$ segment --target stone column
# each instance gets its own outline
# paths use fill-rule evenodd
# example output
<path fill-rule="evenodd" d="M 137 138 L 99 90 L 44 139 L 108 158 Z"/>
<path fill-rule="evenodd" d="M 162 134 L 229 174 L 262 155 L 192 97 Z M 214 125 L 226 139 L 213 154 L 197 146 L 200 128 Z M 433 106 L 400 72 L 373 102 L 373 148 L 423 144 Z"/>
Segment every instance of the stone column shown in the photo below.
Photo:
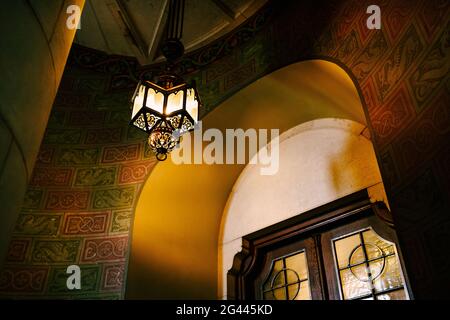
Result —
<path fill-rule="evenodd" d="M 0 14 L 0 160 L 0 268 L 3 264 L 13 227 L 22 205 L 27 185 L 30 178 L 51 109 L 74 37 L 76 29 L 70 30 L 65 23 L 71 14 L 66 13 L 69 5 L 78 5 L 82 10 L 85 0 L 18 0 L 2 3 Z"/>

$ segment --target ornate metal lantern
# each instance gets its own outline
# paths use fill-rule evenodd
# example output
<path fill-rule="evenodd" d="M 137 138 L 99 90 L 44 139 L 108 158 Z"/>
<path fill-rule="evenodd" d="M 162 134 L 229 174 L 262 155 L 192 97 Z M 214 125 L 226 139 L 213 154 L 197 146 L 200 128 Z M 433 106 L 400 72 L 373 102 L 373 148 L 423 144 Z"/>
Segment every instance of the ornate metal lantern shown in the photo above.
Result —
<path fill-rule="evenodd" d="M 173 76 L 166 75 L 160 77 L 160 81 L 156 84 L 149 81 L 140 81 L 133 96 L 132 124 L 140 129 L 149 133 L 149 138 L 148 142 L 152 150 L 156 153 L 158 160 L 166 160 L 168 152 L 172 151 L 175 146 L 179 143 L 179 137 L 184 133 L 194 129 L 195 124 L 198 120 L 198 112 L 200 104 L 197 90 L 192 86 Z"/>
<path fill-rule="evenodd" d="M 149 134 L 148 142 L 150 147 L 155 153 L 158 160 L 162 161 L 166 159 L 168 154 L 179 144 L 181 135 L 193 129 L 198 119 L 198 114 L 201 104 L 194 82 L 191 86 L 170 70 L 174 61 L 183 55 L 184 48 L 180 40 L 182 32 L 182 22 L 175 21 L 178 16 L 183 20 L 184 0 L 171 0 L 169 4 L 169 26 L 168 37 L 162 49 L 163 53 L 167 60 L 167 69 L 158 79 L 156 83 L 146 80 L 140 81 L 132 98 L 132 117 L 131 124 Z"/>

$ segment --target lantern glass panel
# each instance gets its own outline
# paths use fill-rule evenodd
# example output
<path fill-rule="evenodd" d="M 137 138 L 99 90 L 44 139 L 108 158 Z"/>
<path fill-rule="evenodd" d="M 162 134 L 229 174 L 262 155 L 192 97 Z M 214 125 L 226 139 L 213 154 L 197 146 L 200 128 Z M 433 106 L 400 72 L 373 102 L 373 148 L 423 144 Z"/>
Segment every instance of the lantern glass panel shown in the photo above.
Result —
<path fill-rule="evenodd" d="M 140 85 L 136 93 L 136 95 L 134 99 L 133 106 L 132 118 L 134 118 L 139 111 L 143 106 L 144 97 L 145 93 L 145 86 L 141 85 Z"/>
<path fill-rule="evenodd" d="M 147 107 L 156 111 L 162 114 L 163 113 L 164 101 L 164 95 L 162 92 L 158 92 L 152 88 L 148 88 L 147 98 L 146 103 L 146 107 Z"/>
<path fill-rule="evenodd" d="M 181 91 L 171 93 L 168 97 L 167 107 L 166 108 L 165 114 L 167 115 L 179 110 L 182 110 L 183 108 L 184 90 L 179 90 Z"/>
<path fill-rule="evenodd" d="M 191 88 L 187 90 L 186 110 L 188 112 L 195 122 L 197 122 L 198 118 L 198 100 L 197 102 L 196 97 L 195 90 Z"/>

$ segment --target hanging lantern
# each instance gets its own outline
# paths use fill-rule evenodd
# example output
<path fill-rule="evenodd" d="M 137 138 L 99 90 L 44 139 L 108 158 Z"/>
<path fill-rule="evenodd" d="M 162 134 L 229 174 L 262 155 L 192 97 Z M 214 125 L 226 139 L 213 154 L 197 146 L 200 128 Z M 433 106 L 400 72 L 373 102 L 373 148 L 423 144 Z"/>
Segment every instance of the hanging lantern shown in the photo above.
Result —
<path fill-rule="evenodd" d="M 201 104 L 195 84 L 188 84 L 181 78 L 171 71 L 174 61 L 182 56 L 184 48 L 180 40 L 182 32 L 184 5 L 184 0 L 171 0 L 169 4 L 169 25 L 168 36 L 162 48 L 163 53 L 167 60 L 166 71 L 158 79 L 156 83 L 146 80 L 140 81 L 132 98 L 132 117 L 131 124 L 149 134 L 148 143 L 151 149 L 155 153 L 158 160 L 162 161 L 166 159 L 168 154 L 179 144 L 181 135 L 189 131 L 193 130 L 198 120 L 198 115 Z M 175 20 L 181 17 L 181 22 Z"/>
<path fill-rule="evenodd" d="M 142 130 L 150 134 L 148 142 L 150 147 L 156 154 L 158 160 L 166 160 L 167 154 L 175 148 L 179 142 L 179 137 L 183 134 L 194 129 L 194 127 L 198 120 L 198 114 L 200 102 L 195 85 L 189 85 L 174 76 L 166 75 L 160 77 L 160 82 L 156 84 L 149 81 L 141 81 L 138 85 L 132 99 L 133 106 L 132 115 L 132 124 Z"/>

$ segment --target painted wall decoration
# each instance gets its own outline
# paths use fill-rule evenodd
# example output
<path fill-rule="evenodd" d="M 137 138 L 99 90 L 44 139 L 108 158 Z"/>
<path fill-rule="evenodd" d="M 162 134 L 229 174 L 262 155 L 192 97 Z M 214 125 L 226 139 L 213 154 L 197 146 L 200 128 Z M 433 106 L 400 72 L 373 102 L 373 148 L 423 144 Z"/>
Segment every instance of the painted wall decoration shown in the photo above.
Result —
<path fill-rule="evenodd" d="M 395 0 L 377 2 L 381 9 L 382 25 L 381 30 L 368 30 L 366 25 L 368 1 L 351 0 L 347 1 L 272 1 L 237 29 L 206 47 L 189 54 L 178 63 L 177 68 L 187 79 L 196 80 L 205 105 L 200 116 L 204 115 L 231 95 L 260 77 L 288 64 L 311 58 L 324 58 L 335 62 L 345 68 L 354 79 L 362 97 L 382 175 L 390 203 L 412 289 L 416 298 L 449 297 L 450 293 L 442 283 L 450 284 L 450 256 L 445 254 L 450 238 L 450 147 L 449 78 L 450 44 L 450 3 L 444 0 L 420 1 Z M 113 56 L 74 45 L 59 91 L 11 244 L 6 267 L 0 278 L 0 292 L 1 296 L 80 298 L 123 298 L 132 211 L 141 185 L 156 163 L 154 157 L 145 145 L 145 136 L 129 126 L 129 98 L 138 78 L 151 78 L 161 70 L 161 65 L 139 66 L 135 58 Z M 64 267 L 69 263 L 78 263 L 89 276 L 81 292 L 69 292 L 64 286 Z"/>
<path fill-rule="evenodd" d="M 128 126 L 128 92 L 116 94 L 107 89 L 109 79 L 108 75 L 77 68 L 67 68 L 56 99 L 20 215 L 15 227 L 4 269 L 0 277 L 0 297 L 24 298 L 91 299 L 123 299 L 124 284 L 129 246 L 129 237 L 133 208 L 140 186 L 156 163 L 156 159 L 150 154 L 144 157 L 146 136 Z M 82 276 L 81 290 L 67 290 L 67 265 L 80 265 Z"/>

